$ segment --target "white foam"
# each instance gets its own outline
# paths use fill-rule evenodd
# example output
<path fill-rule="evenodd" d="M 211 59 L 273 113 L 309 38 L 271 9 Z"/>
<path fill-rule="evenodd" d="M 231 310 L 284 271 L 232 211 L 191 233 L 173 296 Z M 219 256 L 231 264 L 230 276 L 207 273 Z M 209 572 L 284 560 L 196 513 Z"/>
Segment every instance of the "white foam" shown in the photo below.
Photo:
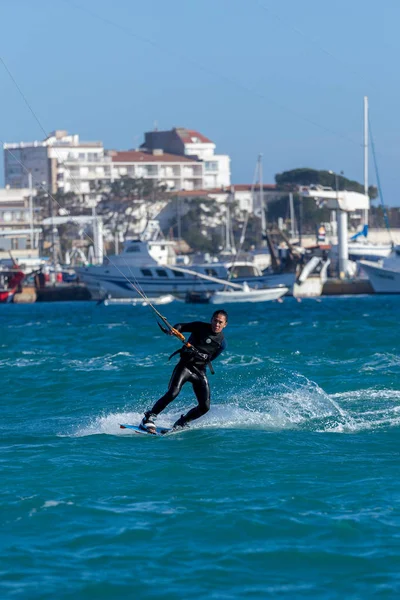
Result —
<path fill-rule="evenodd" d="M 370 389 L 328 394 L 314 382 L 300 374 L 286 373 L 283 379 L 277 373 L 260 376 L 243 395 L 240 371 L 234 379 L 230 378 L 225 381 L 225 389 L 219 391 L 219 396 L 213 396 L 211 410 L 205 416 L 191 424 L 191 429 L 217 428 L 256 429 L 274 430 L 281 429 L 298 429 L 319 432 L 352 433 L 364 430 L 398 426 L 400 422 L 400 391 Z M 133 435 L 129 430 L 123 430 L 119 428 L 120 423 L 139 424 L 143 416 L 143 412 L 127 411 L 94 416 L 90 421 L 80 425 L 72 435 L 85 436 L 102 434 L 115 435 Z M 195 405 L 195 399 L 183 394 L 158 417 L 157 424 L 163 427 L 170 427 L 180 415 Z"/>
<path fill-rule="evenodd" d="M 55 507 L 61 505 L 73 505 L 73 502 L 69 501 L 68 502 L 64 501 L 48 500 L 49 501 L 45 501 L 41 508 L 48 508 Z"/>

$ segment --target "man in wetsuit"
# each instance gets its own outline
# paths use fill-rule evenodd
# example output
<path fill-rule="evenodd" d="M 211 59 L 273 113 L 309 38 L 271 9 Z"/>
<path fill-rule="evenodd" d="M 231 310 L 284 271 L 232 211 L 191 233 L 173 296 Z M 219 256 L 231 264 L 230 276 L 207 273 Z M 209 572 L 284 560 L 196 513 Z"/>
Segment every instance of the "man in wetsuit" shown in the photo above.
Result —
<path fill-rule="evenodd" d="M 179 350 L 180 360 L 173 372 L 169 384 L 168 391 L 156 402 L 151 410 L 147 411 L 140 425 L 141 428 L 151 433 L 155 431 L 155 419 L 178 395 L 186 381 L 191 383 L 199 405 L 190 410 L 186 415 L 182 415 L 174 424 L 173 428 L 183 427 L 192 421 L 206 414 L 210 407 L 210 392 L 206 372 L 207 364 L 219 356 L 226 347 L 226 342 L 222 332 L 228 321 L 228 316 L 225 310 L 216 310 L 212 316 L 211 323 L 197 321 L 189 323 L 179 323 L 173 326 L 179 331 L 191 333 L 188 343 L 193 346 L 193 350 L 185 346 Z"/>

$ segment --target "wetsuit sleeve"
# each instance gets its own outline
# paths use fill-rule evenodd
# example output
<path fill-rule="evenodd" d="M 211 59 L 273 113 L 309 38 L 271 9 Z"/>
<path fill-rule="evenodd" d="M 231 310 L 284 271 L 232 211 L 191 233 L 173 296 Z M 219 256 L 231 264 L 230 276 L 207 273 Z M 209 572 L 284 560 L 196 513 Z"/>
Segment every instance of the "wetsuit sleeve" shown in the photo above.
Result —
<path fill-rule="evenodd" d="M 220 348 L 215 352 L 211 358 L 212 362 L 214 360 L 226 349 L 227 345 L 226 340 L 224 339 L 221 344 Z"/>
<path fill-rule="evenodd" d="M 189 323 L 178 323 L 173 326 L 175 330 L 176 329 L 180 332 L 188 332 L 192 333 L 198 329 L 199 324 L 202 324 L 199 322 L 191 322 Z"/>

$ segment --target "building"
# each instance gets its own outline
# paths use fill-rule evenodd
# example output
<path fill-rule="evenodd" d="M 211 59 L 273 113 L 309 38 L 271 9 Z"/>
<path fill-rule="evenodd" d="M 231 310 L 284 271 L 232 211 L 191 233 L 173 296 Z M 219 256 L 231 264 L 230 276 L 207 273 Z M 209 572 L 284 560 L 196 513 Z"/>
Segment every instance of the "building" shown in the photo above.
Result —
<path fill-rule="evenodd" d="M 115 152 L 111 153 L 113 175 L 114 179 L 124 176 L 128 176 L 134 178 L 139 178 L 152 179 L 156 182 L 166 185 L 168 190 L 177 190 L 186 189 L 190 190 L 202 188 L 204 179 L 204 165 L 200 160 L 180 155 L 175 155 L 165 152 L 161 149 L 150 151 L 137 151 Z"/>
<path fill-rule="evenodd" d="M 104 175 L 103 167 L 97 170 L 97 165 L 104 162 L 104 150 L 102 142 L 81 142 L 78 135 L 69 135 L 65 130 L 55 130 L 43 141 L 12 143 L 3 144 L 4 159 L 5 184 L 13 188 L 26 188 L 29 184 L 29 173 L 32 173 L 33 188 L 40 188 L 53 193 L 64 189 L 64 182 L 66 171 L 71 190 L 83 197 L 92 195 L 89 183 L 94 177 L 100 177 Z"/>
<path fill-rule="evenodd" d="M 2 229 L 6 227 L 10 229 L 15 228 L 27 227 L 31 223 L 30 200 L 30 188 L 14 189 L 7 187 L 3 189 L 0 189 L 0 228 Z M 33 190 L 32 195 L 36 195 L 36 191 Z"/>
<path fill-rule="evenodd" d="M 30 189 L 26 188 L 14 189 L 6 187 L 0 190 L 0 260 L 9 258 L 9 252 L 12 251 L 14 259 L 20 258 L 20 256 L 26 256 L 33 257 L 37 256 L 37 250 L 41 229 L 34 226 L 34 204 L 35 190 L 32 191 L 32 203 L 31 200 Z"/>
<path fill-rule="evenodd" d="M 145 142 L 139 150 L 121 151 L 105 151 L 102 142 L 85 142 L 80 140 L 78 135 L 69 135 L 66 131 L 57 130 L 43 141 L 12 143 L 4 144 L 5 183 L 13 188 L 28 187 L 29 171 L 32 175 L 34 187 L 44 189 L 54 193 L 58 191 L 75 193 L 87 204 L 95 204 L 99 199 L 98 184 L 107 184 L 123 176 L 152 179 L 166 185 L 169 190 L 189 190 L 213 188 L 230 185 L 230 158 L 226 155 L 214 155 L 215 144 L 198 132 L 181 128 L 176 128 L 170 131 L 153 131 L 145 134 Z"/>
<path fill-rule="evenodd" d="M 216 145 L 210 140 L 199 132 L 182 128 L 175 128 L 169 131 L 154 131 L 145 133 L 145 141 L 141 148 L 151 152 L 155 152 L 159 150 L 176 155 L 194 158 L 201 163 L 203 168 L 201 185 L 197 185 L 190 187 L 172 188 L 175 189 L 206 189 L 224 187 L 230 186 L 230 157 L 227 155 L 216 155 L 215 152 Z"/>

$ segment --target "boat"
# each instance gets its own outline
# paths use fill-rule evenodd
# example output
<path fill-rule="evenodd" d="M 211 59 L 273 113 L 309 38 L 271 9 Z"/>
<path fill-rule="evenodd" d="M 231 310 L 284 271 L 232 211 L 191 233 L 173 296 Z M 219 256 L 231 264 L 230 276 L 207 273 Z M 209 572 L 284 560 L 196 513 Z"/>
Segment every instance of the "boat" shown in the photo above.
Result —
<path fill-rule="evenodd" d="M 259 302 L 263 302 L 277 300 L 283 296 L 288 292 L 288 288 L 283 286 L 273 288 L 257 289 L 253 289 L 244 283 L 241 289 L 232 289 L 214 292 L 210 297 L 209 302 L 213 304 L 240 303 L 248 302 L 252 303 Z"/>
<path fill-rule="evenodd" d="M 151 298 L 148 297 L 144 298 L 139 297 L 137 298 L 106 298 L 101 302 L 106 306 L 124 306 L 128 305 L 133 306 L 148 306 L 149 304 L 154 305 L 163 305 L 168 304 L 177 299 L 172 295 L 169 294 L 167 295 Z"/>
<path fill-rule="evenodd" d="M 350 238 L 348 245 L 348 255 L 350 260 L 356 261 L 365 260 L 374 262 L 389 256 L 393 248 L 394 243 L 378 244 L 374 244 L 368 240 L 368 210 L 364 210 L 364 223 L 362 229 Z M 364 192 L 368 197 L 368 159 L 369 137 L 371 137 L 371 144 L 379 193 L 385 218 L 387 228 L 390 233 L 386 210 L 383 202 L 383 198 L 375 152 L 374 139 L 369 134 L 368 101 L 368 97 L 364 97 Z"/>
<path fill-rule="evenodd" d="M 368 225 L 364 225 L 361 231 L 358 232 L 348 240 L 348 254 L 349 260 L 354 261 L 364 260 L 373 261 L 377 261 L 390 255 L 393 247 L 391 243 L 381 244 L 375 244 L 368 240 Z M 338 258 L 338 246 L 332 244 L 331 255 L 334 260 Z"/>
<path fill-rule="evenodd" d="M 382 294 L 400 294 L 400 245 L 396 245 L 393 249 L 391 253 L 388 257 L 376 262 L 363 260 L 359 261 L 359 265 L 362 270 L 367 276 L 375 293 Z"/>
<path fill-rule="evenodd" d="M 197 276 L 209 282 L 214 282 L 223 286 L 223 290 L 216 290 L 212 292 L 208 292 L 201 294 L 188 294 L 186 297 L 186 302 L 210 303 L 212 304 L 223 303 L 262 302 L 274 300 L 278 299 L 288 292 L 288 288 L 284 286 L 257 288 L 250 288 L 246 281 L 242 285 L 236 282 L 221 280 L 214 277 L 202 274 Z M 185 273 L 193 273 L 190 269 L 175 266 L 171 269 Z"/>
<path fill-rule="evenodd" d="M 23 280 L 25 276 L 24 272 L 18 268 L 11 269 L 0 269 L 0 303 L 9 303 L 13 301 L 14 296 L 18 291 Z"/>
<path fill-rule="evenodd" d="M 227 281 L 232 280 L 239 285 L 246 283 L 253 289 L 266 288 L 271 281 L 271 276 L 263 274 L 259 268 L 250 261 L 214 262 L 190 265 L 190 269 L 180 269 L 177 265 L 177 258 L 174 251 L 174 242 L 163 240 L 130 239 L 124 242 L 122 253 L 104 258 L 102 264 L 75 267 L 79 280 L 85 283 L 89 290 L 93 299 L 100 300 L 107 298 L 138 298 L 135 288 L 139 288 L 145 295 L 153 298 L 170 294 L 183 300 L 189 292 L 210 293 L 223 290 Z"/>
<path fill-rule="evenodd" d="M 318 297 L 322 295 L 324 285 L 328 278 L 328 269 L 331 262 L 329 258 L 313 255 L 302 270 L 294 285 L 293 291 L 293 295 L 298 298 L 305 297 Z"/>

